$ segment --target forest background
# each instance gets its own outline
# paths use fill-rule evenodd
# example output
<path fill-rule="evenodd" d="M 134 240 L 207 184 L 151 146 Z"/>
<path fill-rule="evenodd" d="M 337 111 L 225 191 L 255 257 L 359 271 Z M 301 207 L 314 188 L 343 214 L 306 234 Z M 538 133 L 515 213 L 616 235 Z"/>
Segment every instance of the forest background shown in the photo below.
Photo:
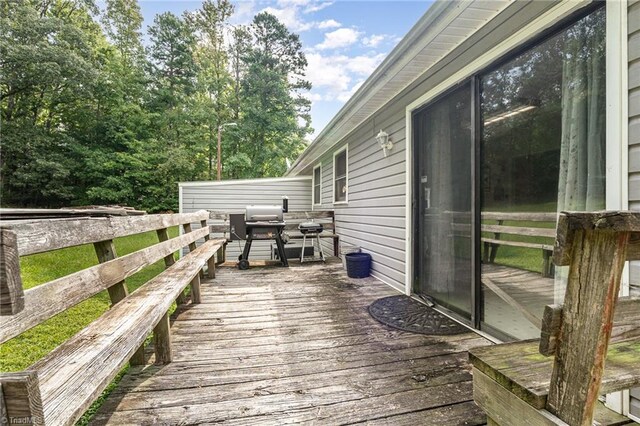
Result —
<path fill-rule="evenodd" d="M 222 179 L 280 176 L 306 146 L 305 137 L 312 133 L 307 94 L 312 85 L 305 78 L 307 63 L 298 34 L 291 33 L 275 16 L 265 12 L 257 14 L 249 25 L 229 25 L 234 8 L 229 0 L 206 0 L 198 10 L 178 16 L 169 12 L 157 15 L 148 30 L 148 41 L 144 43 L 141 30 L 143 20 L 137 0 L 105 0 L 99 8 L 94 0 L 26 0 L 0 2 L 0 151 L 1 206 L 6 207 L 54 207 L 93 204 L 123 204 L 153 212 L 178 210 L 178 181 L 215 180 L 218 127 L 222 126 Z"/>

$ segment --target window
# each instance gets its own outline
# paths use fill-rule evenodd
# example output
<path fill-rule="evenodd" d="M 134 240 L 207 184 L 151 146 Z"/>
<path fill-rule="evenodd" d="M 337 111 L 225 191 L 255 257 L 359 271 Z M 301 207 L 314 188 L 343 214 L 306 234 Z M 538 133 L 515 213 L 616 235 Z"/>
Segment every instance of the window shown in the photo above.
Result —
<path fill-rule="evenodd" d="M 314 168 L 313 173 L 313 179 L 312 183 L 313 193 L 313 205 L 317 205 L 321 204 L 321 165 L 319 165 Z"/>
<path fill-rule="evenodd" d="M 345 146 L 344 150 L 336 152 L 334 155 L 333 168 L 334 171 L 333 176 L 334 186 L 333 190 L 334 194 L 334 203 L 346 203 L 348 200 L 348 177 L 347 154 L 348 149 Z"/>

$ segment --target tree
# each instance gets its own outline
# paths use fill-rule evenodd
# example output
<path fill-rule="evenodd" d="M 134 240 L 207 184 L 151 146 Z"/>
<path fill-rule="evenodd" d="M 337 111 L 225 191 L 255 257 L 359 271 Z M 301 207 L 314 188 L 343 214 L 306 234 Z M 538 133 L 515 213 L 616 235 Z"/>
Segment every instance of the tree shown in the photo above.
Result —
<path fill-rule="evenodd" d="M 169 12 L 165 12 L 154 19 L 154 25 L 149 28 L 150 42 L 148 53 L 150 61 L 151 86 L 154 97 L 152 104 L 157 110 L 174 109 L 186 98 L 193 93 L 196 70 L 193 55 L 195 44 L 195 36 L 189 25 L 182 19 Z"/>
<path fill-rule="evenodd" d="M 213 180 L 213 156 L 217 133 L 217 128 L 225 122 L 229 116 L 227 93 L 231 83 L 231 77 L 228 70 L 228 55 L 224 43 L 224 31 L 227 26 L 227 22 L 233 11 L 233 5 L 227 0 L 206 0 L 200 9 L 188 16 L 188 20 L 197 30 L 199 37 L 199 42 L 195 52 L 195 59 L 198 66 L 197 91 L 196 99 L 199 100 L 198 106 L 199 116 L 208 132 L 204 136 L 208 141 L 207 147 L 209 168 L 208 169 L 208 178 Z"/>
<path fill-rule="evenodd" d="M 141 39 L 141 30 L 143 19 L 138 2 L 129 0 L 106 0 L 106 10 L 105 10 L 102 21 L 105 27 L 107 34 L 113 45 L 119 52 L 124 64 L 129 67 L 141 67 L 144 62 L 144 51 Z"/>
<path fill-rule="evenodd" d="M 310 102 L 302 96 L 303 92 L 311 88 L 311 84 L 304 79 L 307 63 L 298 35 L 290 33 L 284 25 L 273 15 L 265 12 L 256 15 L 249 29 L 252 39 L 252 44 L 244 58 L 247 70 L 242 81 L 243 114 L 241 128 L 246 142 L 240 148 L 247 153 L 257 177 L 270 176 L 278 176 L 285 172 L 287 158 L 295 158 L 305 147 L 304 137 L 311 131 L 309 114 Z"/>
<path fill-rule="evenodd" d="M 2 125 L 2 164 L 0 169 L 2 184 L 3 203 L 11 205 L 38 206 L 57 206 L 77 198 L 80 189 L 75 185 L 75 165 L 77 161 L 78 143 L 73 137 L 74 130 L 82 124 L 79 111 L 85 111 L 93 98 L 98 71 L 93 46 L 100 44 L 99 28 L 92 24 L 88 9 L 79 2 L 52 2 L 35 6 L 22 2 L 2 2 L 0 22 L 0 65 L 3 71 L 0 75 L 0 90 Z"/>

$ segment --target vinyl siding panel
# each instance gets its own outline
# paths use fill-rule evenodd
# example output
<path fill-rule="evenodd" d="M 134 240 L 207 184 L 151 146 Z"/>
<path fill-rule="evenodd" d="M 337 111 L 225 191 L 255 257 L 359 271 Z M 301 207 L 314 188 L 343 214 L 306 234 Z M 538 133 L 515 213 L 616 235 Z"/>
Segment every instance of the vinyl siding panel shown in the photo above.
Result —
<path fill-rule="evenodd" d="M 198 183 L 181 183 L 182 194 L 181 201 L 182 212 L 194 212 L 202 209 L 243 213 L 246 206 L 252 204 L 281 205 L 282 196 L 289 196 L 289 211 L 311 211 L 311 176 L 307 177 L 254 180 L 225 181 L 221 183 L 213 183 L 209 185 Z M 255 241 L 252 245 L 249 259 L 270 259 L 270 248 L 272 241 Z M 244 241 L 228 243 L 227 260 L 236 260 L 244 247 Z M 208 224 L 221 224 L 224 222 L 211 220 Z M 214 235 L 218 236 L 229 235 L 220 233 Z M 333 253 L 329 251 L 325 253 Z"/>
<path fill-rule="evenodd" d="M 321 162 L 323 175 L 322 210 L 335 208 L 336 220 L 336 231 L 340 236 L 342 244 L 356 245 L 372 255 L 372 274 L 397 289 L 404 290 L 405 283 L 406 191 L 406 143 L 405 112 L 407 106 L 439 83 L 510 35 L 522 26 L 546 11 L 554 3 L 550 2 L 515 2 L 488 25 L 480 30 L 397 95 L 393 100 L 363 123 L 355 128 L 334 148 L 325 153 L 303 173 L 310 175 L 314 166 Z M 349 150 L 348 157 L 348 205 L 333 205 L 333 153 L 348 145 Z M 395 145 L 385 158 L 374 137 L 381 129 L 387 132 Z M 455 28 L 448 28 L 444 30 L 455 36 Z M 447 35 L 442 34 L 445 43 Z"/>
<path fill-rule="evenodd" d="M 628 51 L 629 69 L 628 74 L 629 102 L 628 106 L 629 118 L 628 138 L 629 144 L 629 197 L 630 209 L 640 210 L 640 1 L 630 1 L 628 11 Z M 640 295 L 640 262 L 631 262 L 630 275 L 631 293 Z M 640 418 L 640 387 L 630 391 L 630 402 L 629 412 Z"/>
<path fill-rule="evenodd" d="M 633 210 L 640 210 L 640 1 L 630 2 L 628 9 L 628 59 L 629 63 L 628 74 L 629 101 L 628 105 L 629 121 L 628 135 L 629 147 L 629 207 Z M 632 286 L 640 287 L 640 262 L 632 262 L 630 270 L 630 279 Z"/>

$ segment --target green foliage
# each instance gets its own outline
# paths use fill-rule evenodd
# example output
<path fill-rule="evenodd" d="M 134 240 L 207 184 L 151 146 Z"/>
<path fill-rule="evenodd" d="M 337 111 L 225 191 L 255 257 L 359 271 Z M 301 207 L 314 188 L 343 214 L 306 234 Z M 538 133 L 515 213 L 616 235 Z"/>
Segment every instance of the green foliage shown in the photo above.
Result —
<path fill-rule="evenodd" d="M 234 6 L 227 0 L 206 0 L 200 9 L 180 17 L 167 12 L 157 16 L 148 30 L 149 45 L 144 49 L 141 31 L 143 19 L 137 1 L 106 0 L 101 11 L 92 0 L 33 0 L 0 3 L 0 109 L 2 145 L 0 173 L 3 206 L 26 206 L 49 207 L 90 204 L 125 204 L 152 211 L 177 210 L 178 181 L 214 179 L 219 128 L 226 123 L 237 122 L 237 127 L 222 127 L 223 178 L 246 178 L 281 175 L 286 169 L 286 159 L 294 159 L 305 147 L 304 138 L 310 132 L 309 101 L 302 96 L 311 86 L 304 78 L 306 62 L 298 36 L 289 32 L 272 14 L 260 13 L 249 27 L 228 28 Z M 225 42 L 223 34 L 231 34 L 230 43 Z"/>
<path fill-rule="evenodd" d="M 303 78 L 307 62 L 298 36 L 289 32 L 285 26 L 272 15 L 264 12 L 256 15 L 248 30 L 252 47 L 245 47 L 242 59 L 246 65 L 241 82 L 240 94 L 243 101 L 240 107 L 241 133 L 243 140 L 252 142 L 240 144 L 239 149 L 245 153 L 256 173 L 256 177 L 278 176 L 286 171 L 286 159 L 295 159 L 305 147 L 304 138 L 311 130 L 309 124 L 309 114 L 310 102 L 301 96 L 301 92 L 311 89 L 310 83 Z M 305 124 L 300 126 L 299 119 Z"/>

